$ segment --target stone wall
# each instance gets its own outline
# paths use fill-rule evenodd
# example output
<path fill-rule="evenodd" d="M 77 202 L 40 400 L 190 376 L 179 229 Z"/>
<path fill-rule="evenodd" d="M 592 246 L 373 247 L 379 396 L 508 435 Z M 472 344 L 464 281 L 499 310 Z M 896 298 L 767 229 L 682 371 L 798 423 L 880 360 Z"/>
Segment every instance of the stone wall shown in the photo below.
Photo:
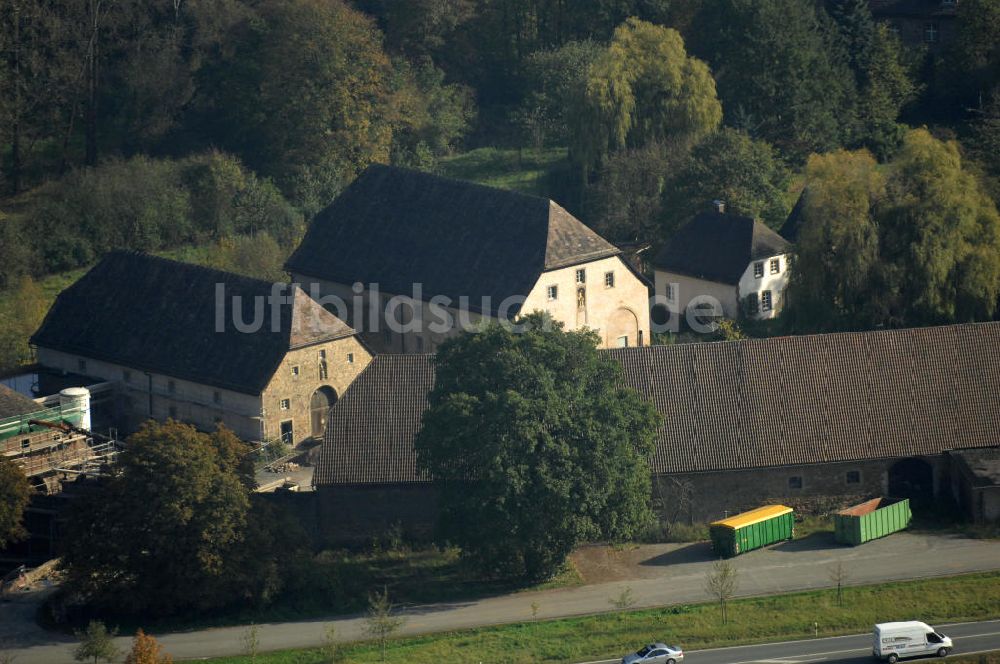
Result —
<path fill-rule="evenodd" d="M 388 531 L 398 527 L 404 539 L 410 542 L 427 542 L 432 539 L 437 516 L 437 496 L 430 483 L 412 483 L 414 484 L 322 487 L 311 493 L 315 494 L 316 535 L 321 546 L 368 546 L 376 539 L 383 538 Z"/>
<path fill-rule="evenodd" d="M 313 431 L 311 400 L 314 393 L 322 387 L 339 399 L 358 374 L 371 362 L 371 354 L 356 337 L 352 336 L 288 351 L 262 395 L 262 415 L 264 419 L 264 437 L 268 440 L 280 440 L 281 422 L 292 422 L 294 444 L 315 436 L 321 437 L 322 432 Z M 326 415 L 324 411 L 320 425 L 325 428 Z M 321 363 L 325 363 L 325 372 L 321 372 Z M 281 406 L 286 399 L 288 405 L 287 409 Z"/>
<path fill-rule="evenodd" d="M 654 477 L 654 501 L 663 519 L 668 521 L 695 522 L 708 522 L 769 503 L 786 504 L 803 513 L 824 513 L 852 505 L 872 497 L 888 495 L 889 470 L 897 460 L 889 459 L 844 463 L 821 464 L 737 471 L 662 475 Z M 928 459 L 935 473 L 935 495 L 940 487 L 942 459 Z"/>

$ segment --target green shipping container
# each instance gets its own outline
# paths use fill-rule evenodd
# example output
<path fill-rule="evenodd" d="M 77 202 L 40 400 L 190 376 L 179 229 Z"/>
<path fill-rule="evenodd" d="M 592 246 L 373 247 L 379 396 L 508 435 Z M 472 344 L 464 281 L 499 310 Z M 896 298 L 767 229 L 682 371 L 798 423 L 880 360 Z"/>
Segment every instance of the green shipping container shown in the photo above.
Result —
<path fill-rule="evenodd" d="M 912 516 L 908 499 L 877 498 L 838 512 L 834 515 L 835 537 L 837 542 L 856 546 L 868 541 L 879 538 L 904 529 L 909 526 Z"/>
<path fill-rule="evenodd" d="M 736 515 L 710 524 L 710 535 L 713 548 L 716 554 L 723 557 L 730 557 L 780 541 L 792 539 L 794 532 L 794 511 L 789 507 L 781 505 L 769 505 Z"/>

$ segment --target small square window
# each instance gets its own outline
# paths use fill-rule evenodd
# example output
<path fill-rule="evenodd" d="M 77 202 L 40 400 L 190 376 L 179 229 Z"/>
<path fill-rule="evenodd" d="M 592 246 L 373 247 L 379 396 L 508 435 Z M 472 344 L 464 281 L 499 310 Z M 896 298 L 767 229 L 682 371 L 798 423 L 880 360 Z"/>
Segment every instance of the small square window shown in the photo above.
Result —
<path fill-rule="evenodd" d="M 77 364 L 79 372 L 84 373 L 87 371 L 87 364 L 86 360 L 80 359 L 79 359 Z"/>
<path fill-rule="evenodd" d="M 925 24 L 924 31 L 924 40 L 928 43 L 936 43 L 939 39 L 939 28 L 937 22 L 929 22 Z"/>
<path fill-rule="evenodd" d="M 755 278 L 762 278 L 764 274 L 764 264 L 761 260 L 760 262 L 755 262 L 753 266 L 753 273 Z"/>
<path fill-rule="evenodd" d="M 577 284 L 584 284 L 586 281 L 586 274 L 585 269 L 577 269 L 575 272 L 575 280 Z"/>
<path fill-rule="evenodd" d="M 168 392 L 172 394 L 176 392 L 176 386 L 175 381 L 169 379 L 168 384 Z"/>
<path fill-rule="evenodd" d="M 761 311 L 770 311 L 772 308 L 772 293 L 770 290 L 766 290 L 761 293 Z"/>
<path fill-rule="evenodd" d="M 123 370 L 122 375 L 123 380 L 126 384 L 131 382 L 131 372 L 128 370 Z"/>
<path fill-rule="evenodd" d="M 348 353 L 347 356 L 347 361 L 350 365 L 354 363 L 354 354 L 352 353 Z"/>
<path fill-rule="evenodd" d="M 853 471 L 847 471 L 846 476 L 846 484 L 859 484 L 861 480 L 861 475 L 860 471 L 855 470 Z"/>
<path fill-rule="evenodd" d="M 788 478 L 788 487 L 793 490 L 802 489 L 803 481 L 801 476 L 792 476 Z"/>
<path fill-rule="evenodd" d="M 780 259 L 770 259 L 770 274 L 774 275 L 780 273 Z"/>
<path fill-rule="evenodd" d="M 558 296 L 558 286 L 552 285 L 547 287 L 547 299 L 550 301 L 556 300 Z"/>
<path fill-rule="evenodd" d="M 613 271 L 605 272 L 604 283 L 605 281 L 605 287 L 609 288 L 613 288 L 615 285 L 615 275 Z"/>
<path fill-rule="evenodd" d="M 281 410 L 289 410 L 290 408 L 290 399 L 284 399 L 280 400 L 279 405 Z"/>
<path fill-rule="evenodd" d="M 21 440 L 21 449 L 23 450 L 27 450 L 30 448 L 30 444 L 31 442 L 29 438 L 26 438 Z"/>
<path fill-rule="evenodd" d="M 298 365 L 296 365 L 291 367 L 291 374 L 294 376 L 298 376 L 300 373 L 300 369 Z"/>
<path fill-rule="evenodd" d="M 213 400 L 215 404 L 221 404 L 222 402 L 222 396 L 220 391 L 214 391 L 213 396 Z"/>

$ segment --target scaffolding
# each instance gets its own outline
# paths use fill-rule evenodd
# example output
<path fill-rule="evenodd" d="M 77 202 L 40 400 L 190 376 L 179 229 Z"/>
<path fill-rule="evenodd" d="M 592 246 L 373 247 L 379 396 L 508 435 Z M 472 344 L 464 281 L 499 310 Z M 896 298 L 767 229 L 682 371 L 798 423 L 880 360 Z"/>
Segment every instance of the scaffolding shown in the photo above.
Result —
<path fill-rule="evenodd" d="M 101 473 L 110 464 L 114 462 L 121 449 L 121 443 L 114 437 L 105 437 L 78 427 L 83 419 L 83 410 L 78 406 L 58 405 L 49 408 L 0 420 L 0 455 L 12 460 L 20 466 L 28 477 L 52 489 L 53 483 L 51 479 L 59 476 Z"/>

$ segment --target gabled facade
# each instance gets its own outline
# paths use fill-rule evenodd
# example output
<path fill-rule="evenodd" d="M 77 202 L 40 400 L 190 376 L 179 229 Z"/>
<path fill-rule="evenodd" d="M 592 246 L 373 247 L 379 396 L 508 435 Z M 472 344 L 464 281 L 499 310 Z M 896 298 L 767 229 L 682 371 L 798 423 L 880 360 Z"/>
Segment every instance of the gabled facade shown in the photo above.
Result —
<path fill-rule="evenodd" d="M 39 364 L 59 371 L 80 373 L 117 384 L 121 427 L 131 429 L 146 419 L 178 419 L 209 431 L 222 423 L 242 438 L 250 441 L 283 440 L 292 444 L 323 435 L 328 409 L 372 358 L 351 327 L 322 308 L 297 286 L 285 286 L 141 254 L 114 252 L 59 296 L 33 340 Z"/>
<path fill-rule="evenodd" d="M 596 331 L 605 347 L 649 344 L 649 284 L 623 257 L 622 253 L 551 200 L 400 168 L 373 165 L 314 220 L 302 242 L 285 265 L 294 280 L 324 299 L 333 296 L 345 304 L 343 317 L 361 332 L 369 346 L 381 352 L 432 353 L 443 340 L 483 320 L 512 319 L 523 313 L 545 310 L 569 329 L 590 328 Z M 415 304 L 392 309 L 395 296 L 411 298 Z M 390 317 L 401 325 L 387 325 Z"/>
<path fill-rule="evenodd" d="M 721 205 L 715 210 L 699 214 L 673 235 L 654 260 L 655 287 L 658 301 L 665 302 L 671 311 L 683 316 L 692 308 L 699 309 L 719 305 L 723 316 L 730 318 L 747 317 L 757 319 L 775 318 L 783 306 L 785 289 L 788 283 L 791 245 L 775 232 L 760 222 L 748 217 L 726 213 Z"/>

